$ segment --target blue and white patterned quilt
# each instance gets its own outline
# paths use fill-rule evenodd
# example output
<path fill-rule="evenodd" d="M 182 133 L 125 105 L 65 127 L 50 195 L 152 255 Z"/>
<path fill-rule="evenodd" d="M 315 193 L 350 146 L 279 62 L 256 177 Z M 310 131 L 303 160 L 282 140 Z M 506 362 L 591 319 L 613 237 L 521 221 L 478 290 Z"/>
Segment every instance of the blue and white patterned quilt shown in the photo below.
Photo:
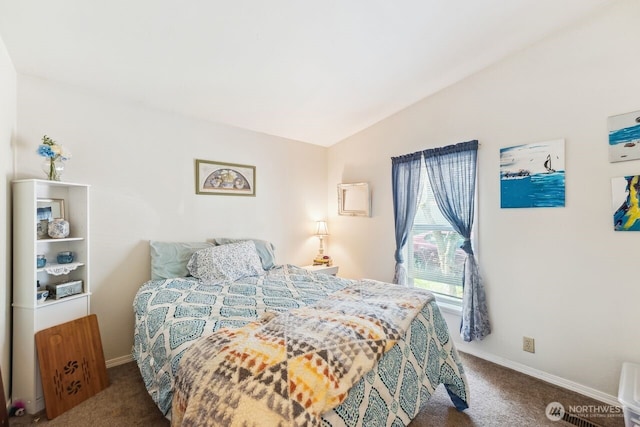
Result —
<path fill-rule="evenodd" d="M 139 290 L 134 300 L 134 308 L 136 320 L 133 355 L 140 369 L 146 388 L 162 412 L 170 418 L 170 413 L 175 374 L 182 356 L 186 349 L 198 339 L 224 327 L 237 328 L 257 319 L 266 311 L 283 311 L 311 304 L 342 288 L 349 286 L 353 281 L 322 274 L 313 273 L 295 266 L 277 266 L 262 276 L 245 278 L 235 282 L 209 283 L 192 278 L 179 278 L 146 282 Z M 430 301 L 412 322 L 408 332 L 350 391 L 348 397 L 342 404 L 323 415 L 323 426 L 354 426 L 359 425 L 406 426 L 426 402 L 439 384 L 444 383 L 457 409 L 467 408 L 468 389 L 463 370 L 446 325 L 435 303 Z"/>

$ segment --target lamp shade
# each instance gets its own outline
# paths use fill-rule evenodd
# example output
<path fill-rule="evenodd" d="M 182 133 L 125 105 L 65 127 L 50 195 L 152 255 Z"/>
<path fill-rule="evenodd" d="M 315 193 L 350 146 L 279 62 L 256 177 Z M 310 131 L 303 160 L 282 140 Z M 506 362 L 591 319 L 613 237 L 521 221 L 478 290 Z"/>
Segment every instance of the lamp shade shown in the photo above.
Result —
<path fill-rule="evenodd" d="M 316 231 L 315 235 L 320 236 L 325 236 L 329 235 L 328 230 L 327 223 L 324 221 L 317 221 L 316 226 Z"/>

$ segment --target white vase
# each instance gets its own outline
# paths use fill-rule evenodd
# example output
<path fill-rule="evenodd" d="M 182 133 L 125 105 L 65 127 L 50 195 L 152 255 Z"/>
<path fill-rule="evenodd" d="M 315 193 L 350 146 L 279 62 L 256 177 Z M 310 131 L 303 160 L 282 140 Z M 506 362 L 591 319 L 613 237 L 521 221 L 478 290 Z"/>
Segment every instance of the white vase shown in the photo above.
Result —
<path fill-rule="evenodd" d="M 69 222 L 61 218 L 56 218 L 49 222 L 48 229 L 48 235 L 52 238 L 66 238 L 69 234 L 70 231 Z"/>

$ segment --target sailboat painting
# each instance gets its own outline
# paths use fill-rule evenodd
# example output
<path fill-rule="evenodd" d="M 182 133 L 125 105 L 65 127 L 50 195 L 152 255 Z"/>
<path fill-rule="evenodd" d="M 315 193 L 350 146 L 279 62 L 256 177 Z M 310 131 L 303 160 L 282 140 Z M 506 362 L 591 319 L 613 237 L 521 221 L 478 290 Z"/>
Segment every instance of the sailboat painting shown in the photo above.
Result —
<path fill-rule="evenodd" d="M 612 193 L 613 223 L 615 231 L 640 231 L 640 174 L 633 176 L 629 176 L 612 178 Z"/>
<path fill-rule="evenodd" d="M 640 159 L 640 111 L 634 112 L 608 117 L 609 143 L 609 161 L 612 162 Z"/>
<path fill-rule="evenodd" d="M 514 146 L 500 149 L 500 184 L 501 208 L 565 207 L 565 190 L 564 139 L 555 140 Z"/>

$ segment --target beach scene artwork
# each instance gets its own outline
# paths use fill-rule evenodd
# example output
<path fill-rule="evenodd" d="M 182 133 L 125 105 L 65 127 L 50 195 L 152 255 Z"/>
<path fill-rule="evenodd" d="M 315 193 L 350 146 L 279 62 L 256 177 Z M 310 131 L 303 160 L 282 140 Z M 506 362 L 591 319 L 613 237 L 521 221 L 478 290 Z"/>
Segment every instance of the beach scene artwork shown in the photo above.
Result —
<path fill-rule="evenodd" d="M 564 139 L 513 146 L 500 149 L 500 184 L 501 208 L 524 208 L 565 207 L 565 168 Z"/>
<path fill-rule="evenodd" d="M 640 111 L 634 112 L 608 117 L 609 143 L 609 162 L 615 162 L 640 159 Z"/>
<path fill-rule="evenodd" d="M 614 231 L 640 231 L 640 175 L 629 176 L 612 178 L 612 202 Z"/>

